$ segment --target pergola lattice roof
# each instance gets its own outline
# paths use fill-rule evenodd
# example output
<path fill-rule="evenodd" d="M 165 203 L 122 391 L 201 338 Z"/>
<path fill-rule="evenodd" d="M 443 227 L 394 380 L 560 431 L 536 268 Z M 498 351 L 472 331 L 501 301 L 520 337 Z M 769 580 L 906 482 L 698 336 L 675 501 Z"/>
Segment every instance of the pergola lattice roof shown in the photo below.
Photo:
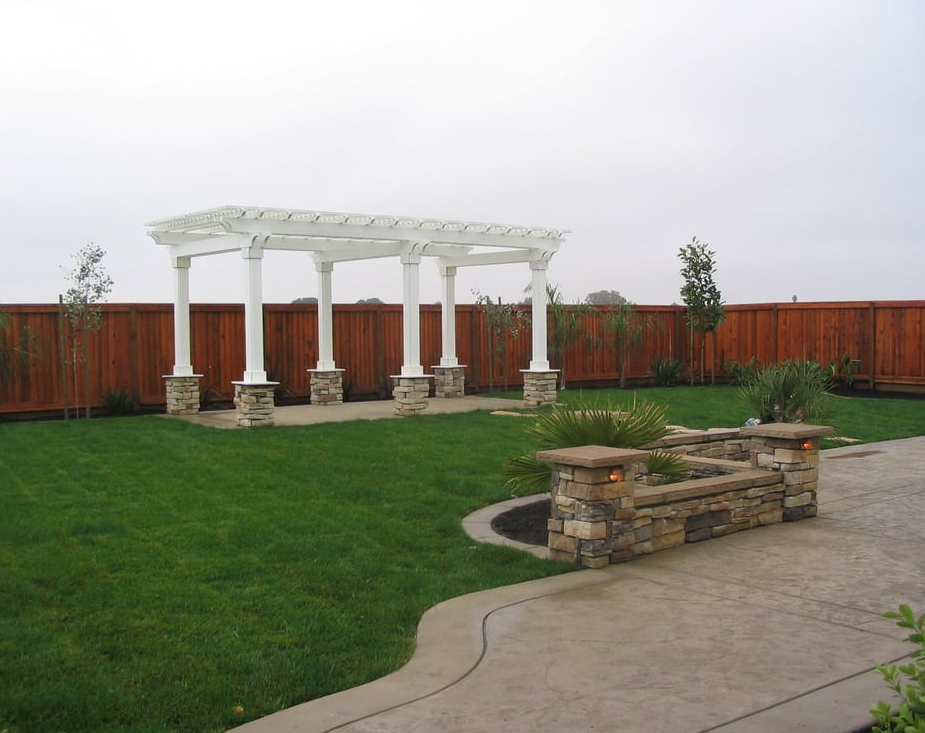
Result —
<path fill-rule="evenodd" d="M 273 208 L 224 206 L 147 223 L 150 235 L 158 244 L 171 245 L 174 256 L 189 257 L 237 250 L 258 236 L 262 248 L 311 252 L 318 263 L 396 256 L 407 251 L 409 243 L 413 243 L 418 254 L 441 258 L 441 265 L 452 266 L 499 264 L 547 259 L 557 250 L 567 230 L 503 224 Z"/>

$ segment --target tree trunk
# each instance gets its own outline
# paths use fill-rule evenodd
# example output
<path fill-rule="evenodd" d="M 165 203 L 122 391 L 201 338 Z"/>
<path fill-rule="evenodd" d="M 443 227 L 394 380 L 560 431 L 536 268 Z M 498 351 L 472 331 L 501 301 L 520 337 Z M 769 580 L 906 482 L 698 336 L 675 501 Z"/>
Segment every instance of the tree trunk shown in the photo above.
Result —
<path fill-rule="evenodd" d="M 494 375 L 494 362 L 495 358 L 494 343 L 494 329 L 488 312 L 486 308 L 486 316 L 488 323 L 488 350 L 489 354 L 488 358 L 489 384 L 489 391 L 492 392 L 494 391 L 493 379 Z"/>
<path fill-rule="evenodd" d="M 85 415 L 88 420 L 91 416 L 90 395 L 90 368 L 89 345 L 89 328 L 84 328 L 84 359 L 85 381 Z"/>
<path fill-rule="evenodd" d="M 705 353 L 706 331 L 701 331 L 700 348 L 700 382 L 703 386 L 705 379 Z"/>
<path fill-rule="evenodd" d="M 67 343 L 65 330 L 66 325 L 63 296 L 59 294 L 59 316 L 58 320 L 59 334 L 58 342 L 60 357 L 60 384 L 62 393 L 63 411 L 63 415 L 65 422 L 69 419 L 68 396 L 68 379 L 66 371 L 67 361 Z"/>
<path fill-rule="evenodd" d="M 72 339 L 71 350 L 71 363 L 74 387 L 74 402 L 75 400 L 74 410 L 75 418 L 79 419 L 80 415 L 79 396 L 80 396 L 79 381 L 79 365 L 77 340 L 80 334 L 72 332 L 71 339 Z"/>
<path fill-rule="evenodd" d="M 693 321 L 689 325 L 689 341 L 690 375 L 690 386 L 694 386 L 695 370 L 695 358 L 694 335 Z"/>
<path fill-rule="evenodd" d="M 711 331 L 711 385 L 715 386 L 715 367 L 716 363 L 715 356 L 715 331 Z"/>
<path fill-rule="evenodd" d="M 620 370 L 619 385 L 620 389 L 625 389 L 625 376 L 627 355 L 625 342 L 620 345 L 619 353 L 620 365 Z"/>

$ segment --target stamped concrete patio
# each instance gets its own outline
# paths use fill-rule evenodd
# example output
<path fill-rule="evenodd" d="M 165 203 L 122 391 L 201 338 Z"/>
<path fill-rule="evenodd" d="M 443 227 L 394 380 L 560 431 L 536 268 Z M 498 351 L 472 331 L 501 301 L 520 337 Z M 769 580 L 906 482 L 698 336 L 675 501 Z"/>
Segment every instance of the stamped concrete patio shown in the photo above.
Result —
<path fill-rule="evenodd" d="M 401 417 L 395 414 L 395 404 L 393 400 L 347 402 L 335 405 L 310 405 L 276 406 L 274 416 L 274 426 L 292 426 L 356 420 L 362 419 L 371 420 Z M 518 400 L 473 396 L 445 399 L 430 399 L 426 410 L 423 414 L 444 414 L 486 410 L 510 410 L 521 409 L 526 406 L 522 400 Z M 198 412 L 194 415 L 166 416 L 172 419 L 181 419 L 198 424 L 219 428 L 237 428 L 237 413 L 235 409 Z"/>
<path fill-rule="evenodd" d="M 903 602 L 925 610 L 925 446 L 925 437 L 823 451 L 818 517 L 791 524 L 775 525 L 677 548 L 599 570 L 587 570 L 448 600 L 427 612 L 420 624 L 415 655 L 403 669 L 370 684 L 301 705 L 234 729 L 240 733 L 324 732 L 363 733 L 452 731 L 456 733 L 541 733 L 566 730 L 632 733 L 769 733 L 774 732 L 847 733 L 869 722 L 867 706 L 888 693 L 873 666 L 903 657 L 912 650 L 903 631 L 879 615 Z M 492 511 L 482 511 L 464 523 L 475 540 L 511 544 L 486 529 Z"/>

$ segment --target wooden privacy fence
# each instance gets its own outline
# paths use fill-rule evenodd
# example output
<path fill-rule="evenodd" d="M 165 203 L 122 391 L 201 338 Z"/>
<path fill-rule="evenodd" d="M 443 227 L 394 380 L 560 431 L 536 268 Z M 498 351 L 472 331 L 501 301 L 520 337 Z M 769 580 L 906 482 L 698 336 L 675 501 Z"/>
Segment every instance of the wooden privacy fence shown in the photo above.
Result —
<path fill-rule="evenodd" d="M 925 388 L 925 301 L 886 301 L 876 302 L 728 305 L 726 321 L 706 342 L 707 374 L 712 363 L 721 378 L 723 364 L 756 358 L 764 364 L 785 358 L 809 358 L 826 365 L 847 355 L 860 361 L 856 380 L 876 389 Z M 127 389 L 139 405 L 155 407 L 166 404 L 163 375 L 173 372 L 173 310 L 168 304 L 104 304 L 102 330 L 90 333 L 91 405 L 100 405 L 108 390 Z M 74 335 L 56 305 L 0 305 L 12 318 L 7 340 L 16 341 L 27 329 L 38 337 L 40 356 L 0 385 L 0 413 L 21 413 L 62 409 L 65 389 L 69 406 L 75 406 L 75 378 L 69 356 Z M 387 397 L 391 392 L 390 375 L 400 373 L 402 361 L 401 305 L 334 305 L 334 360 L 344 371 L 345 397 Z M 203 375 L 200 388 L 205 402 L 227 402 L 233 398 L 232 381 L 241 379 L 244 369 L 244 313 L 241 304 L 191 305 L 192 362 L 195 370 Z M 310 369 L 317 363 L 317 310 L 315 305 L 264 305 L 265 365 L 270 380 L 281 382 L 277 394 L 279 401 L 306 399 L 310 393 Z M 457 305 L 457 357 L 466 365 L 469 391 L 522 385 L 521 372 L 530 362 L 530 328 L 506 340 L 501 352 L 489 338 L 485 308 L 475 305 Z M 653 322 L 627 363 L 627 378 L 636 384 L 650 379 L 650 368 L 655 356 L 688 363 L 692 347 L 699 352 L 698 335 L 691 344 L 682 306 L 635 306 L 635 311 Z M 568 387 L 614 384 L 618 376 L 618 358 L 611 338 L 596 315 L 582 316 L 585 334 L 567 347 L 563 358 L 551 352 L 552 367 L 562 369 Z M 441 352 L 440 305 L 421 305 L 421 357 L 424 368 L 439 363 Z M 79 405 L 83 405 L 83 374 L 76 383 Z"/>

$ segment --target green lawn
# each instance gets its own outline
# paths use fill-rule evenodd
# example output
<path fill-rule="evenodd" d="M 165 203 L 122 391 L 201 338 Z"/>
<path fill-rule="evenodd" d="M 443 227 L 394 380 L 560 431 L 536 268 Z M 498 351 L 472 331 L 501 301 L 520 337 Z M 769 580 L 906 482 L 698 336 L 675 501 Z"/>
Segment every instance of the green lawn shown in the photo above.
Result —
<path fill-rule="evenodd" d="M 4 516 L 0 549 L 0 729 L 10 733 L 85 732 L 221 731 L 252 718 L 373 679 L 400 667 L 412 652 L 415 628 L 423 612 L 440 599 L 571 570 L 510 549 L 472 543 L 459 526 L 467 512 L 507 497 L 499 477 L 502 458 L 529 450 L 522 420 L 472 413 L 258 430 L 220 431 L 156 417 L 0 425 L 0 494 Z M 925 434 L 925 401 L 832 400 L 832 420 L 841 434 L 869 440 Z M 670 402 L 669 420 L 696 428 L 741 423 L 733 388 L 640 390 L 637 397 Z M 615 393 L 624 405 L 633 393 Z"/>

